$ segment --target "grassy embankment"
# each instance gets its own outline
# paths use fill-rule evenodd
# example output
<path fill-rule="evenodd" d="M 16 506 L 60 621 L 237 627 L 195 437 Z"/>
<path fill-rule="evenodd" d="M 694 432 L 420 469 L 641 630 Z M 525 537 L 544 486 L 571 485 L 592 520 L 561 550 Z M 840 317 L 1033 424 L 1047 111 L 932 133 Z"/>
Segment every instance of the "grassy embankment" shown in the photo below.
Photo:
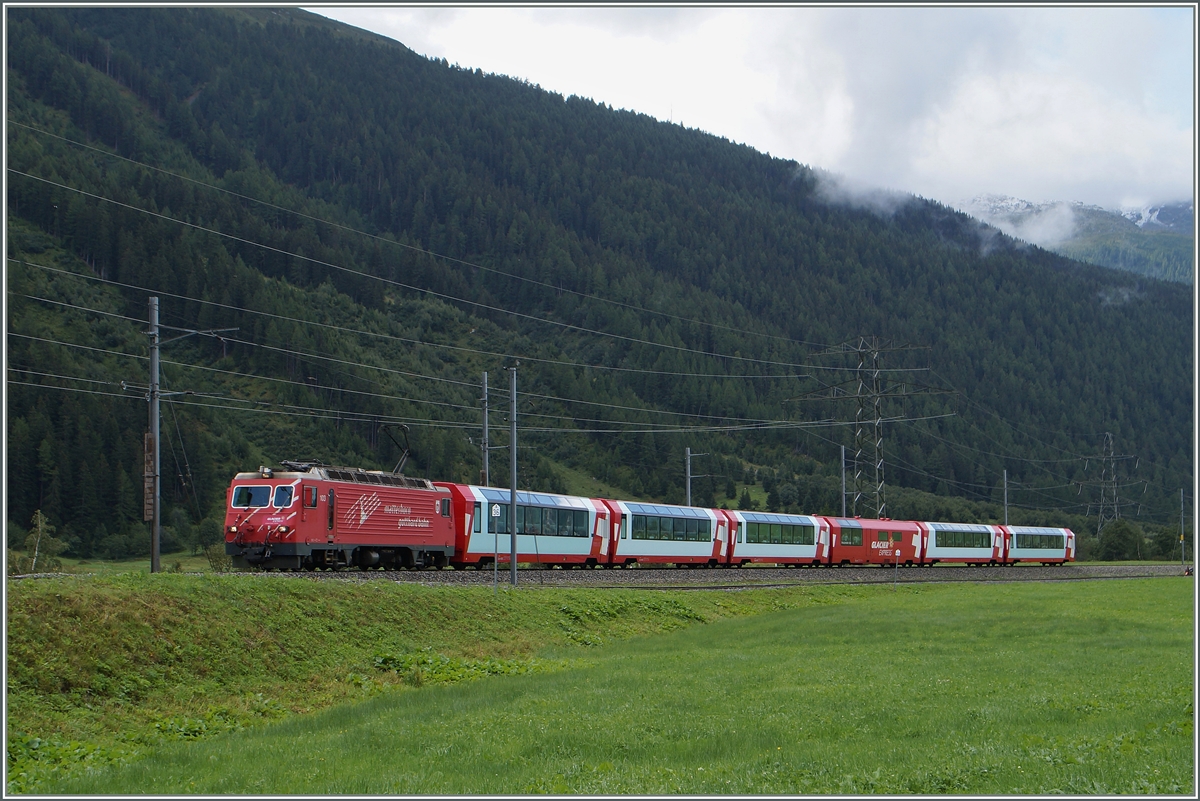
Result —
<path fill-rule="evenodd" d="M 117 766 L 57 772 L 26 754 L 17 766 L 31 782 L 11 789 L 89 793 L 735 793 L 898 792 L 1011 793 L 1192 792 L 1192 583 L 1176 578 L 1071 584 L 800 588 L 786 591 L 663 593 L 543 589 L 501 593 L 387 585 L 336 587 L 296 579 L 169 577 L 40 582 L 9 596 L 19 637 L 10 629 L 10 727 L 35 724 L 58 732 L 60 753 L 71 726 L 90 727 L 93 742 L 150 756 Z M 247 724 L 367 696 L 371 698 L 263 727 Z M 92 703 L 99 717 L 77 725 L 66 707 Z M 499 673 L 534 673 L 466 683 L 460 679 Z M 44 668 L 27 648 L 45 643 Z M 59 680 L 60 688 L 39 687 L 39 678 Z M 683 628 L 648 639 L 631 636 Z M 103 671 L 91 662 L 111 653 Z M 207 731 L 246 728 L 204 738 Z M 375 623 L 354 619 L 371 610 Z"/>
<path fill-rule="evenodd" d="M 557 670 L 591 657 L 591 646 L 727 617 L 752 615 L 784 605 L 804 605 L 818 597 L 804 591 L 731 595 L 717 592 L 677 594 L 575 590 L 505 591 L 494 597 L 490 588 L 431 588 L 376 581 L 364 585 L 279 576 L 151 574 L 144 572 L 10 581 L 8 585 L 8 715 L 10 788 L 17 791 L 39 787 L 44 779 L 92 765 L 128 760 L 170 740 L 192 740 L 372 696 L 388 687 L 438 684 L 498 673 Z M 547 647 L 567 647 L 560 657 L 538 658 Z M 817 593 L 831 599 L 847 592 Z"/>

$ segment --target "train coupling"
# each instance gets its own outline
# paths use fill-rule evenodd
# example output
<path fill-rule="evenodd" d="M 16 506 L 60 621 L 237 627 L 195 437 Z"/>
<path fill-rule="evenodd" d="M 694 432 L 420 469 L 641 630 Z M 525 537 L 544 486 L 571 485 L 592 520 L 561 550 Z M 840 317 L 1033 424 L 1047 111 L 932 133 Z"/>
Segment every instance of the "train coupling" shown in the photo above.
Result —
<path fill-rule="evenodd" d="M 270 545 L 259 547 L 246 547 L 242 549 L 240 556 L 250 565 L 261 565 L 270 561 L 272 555 Z"/>

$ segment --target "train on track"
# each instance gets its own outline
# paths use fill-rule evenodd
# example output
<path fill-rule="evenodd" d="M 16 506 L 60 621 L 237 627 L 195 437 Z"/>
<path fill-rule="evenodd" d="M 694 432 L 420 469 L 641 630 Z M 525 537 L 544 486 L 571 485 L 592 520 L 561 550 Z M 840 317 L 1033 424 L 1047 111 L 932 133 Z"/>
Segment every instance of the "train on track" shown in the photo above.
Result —
<path fill-rule="evenodd" d="M 517 562 L 538 566 L 609 568 L 654 565 L 685 567 L 739 567 L 754 563 L 794 566 L 892 565 L 910 567 L 949 563 L 972 565 L 1010 565 L 1025 561 L 1057 566 L 1075 559 L 1075 538 L 1071 529 L 834 517 L 706 508 L 517 491 L 515 514 Z M 236 475 L 228 490 L 224 544 L 235 565 L 277 570 L 440 568 L 480 568 L 510 562 L 510 490 L 427 480 L 388 472 L 284 460 L 281 471 L 266 467 Z"/>

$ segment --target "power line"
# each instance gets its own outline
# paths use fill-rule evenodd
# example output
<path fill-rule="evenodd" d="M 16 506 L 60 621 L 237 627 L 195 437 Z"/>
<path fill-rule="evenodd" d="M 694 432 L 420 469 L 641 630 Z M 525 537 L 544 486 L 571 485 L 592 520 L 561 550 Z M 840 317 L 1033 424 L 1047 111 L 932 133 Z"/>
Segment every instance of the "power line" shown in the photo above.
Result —
<path fill-rule="evenodd" d="M 510 358 L 514 355 L 421 340 L 290 317 L 274 313 L 240 307 L 149 288 L 39 264 L 9 257 L 9 261 L 57 273 L 158 295 L 304 325 L 392 341 L 503 359 Z M 781 375 L 677 372 L 590 364 L 530 356 L 519 355 L 520 360 L 524 361 L 595 370 L 673 377 L 774 380 L 779 379 L 798 379 L 806 376 L 793 374 Z M 25 297 L 51 303 L 63 303 L 55 300 L 26 295 Z M 108 313 L 97 310 L 90 310 L 103 314 Z M 816 369 L 837 369 L 821 367 Z M 124 317 L 129 320 L 137 319 Z"/>
<path fill-rule="evenodd" d="M 621 410 L 635 411 L 640 413 L 666 415 L 676 417 L 689 417 L 705 419 L 734 419 L 744 422 L 761 422 L 768 423 L 776 421 L 768 419 L 740 418 L 731 418 L 726 415 L 690 413 L 606 403 L 532 393 L 525 393 L 524 397 L 551 400 L 563 403 L 588 405 Z M 256 347 L 282 353 L 286 355 L 330 361 L 346 365 L 378 370 L 390 373 L 429 380 L 474 387 L 473 382 L 465 382 L 417 373 L 334 359 L 335 358 L 300 351 L 241 340 L 231 337 L 223 337 L 223 340 L 252 347 Z M 198 369 L 204 369 L 263 380 L 279 381 L 306 386 L 311 386 L 300 382 L 288 381 L 284 379 L 262 377 L 233 371 L 228 371 L 164 360 L 163 364 L 170 364 Z M 101 314 L 107 314 L 136 322 L 141 322 L 135 319 L 86 307 L 78 306 L 36 296 L 22 295 L 32 299 L 65 306 L 79 310 Z M 335 388 L 339 391 L 350 392 L 363 395 L 383 397 L 391 397 L 378 394 Z M 369 332 L 341 328 L 333 326 L 326 326 L 343 332 L 369 334 Z M 58 341 L 59 344 L 75 347 L 86 347 Z M 414 402 L 434 403 L 429 401 L 422 401 L 414 399 L 405 399 Z M 281 316 L 260 312 L 255 312 L 277 318 Z M 303 323 L 307 321 L 296 320 L 292 318 L 281 318 Z M 174 296 L 189 300 L 195 300 L 184 296 Z M 456 408 L 474 408 L 465 406 L 456 406 Z M 616 425 L 620 421 L 611 421 Z M 322 387 L 329 389 L 336 389 L 331 387 Z M 50 342 L 55 340 L 43 340 Z"/>
<path fill-rule="evenodd" d="M 8 380 L 7 384 L 21 386 L 25 386 L 86 394 L 104 396 L 138 400 L 144 400 L 143 396 L 104 392 L 79 388 L 65 387 L 38 383 Z"/>
<path fill-rule="evenodd" d="M 147 210 L 9 167 L 10 172 L 72 192 L 150 216 L 264 250 L 340 271 L 355 276 L 422 293 L 452 303 L 460 303 L 474 307 L 568 330 L 671 351 L 718 359 L 724 359 L 771 366 L 817 370 L 832 370 L 839 369 L 818 365 L 808 365 L 734 355 L 711 353 L 697 349 L 665 344 L 583 327 L 518 312 L 477 302 L 351 269 L 334 263 L 292 252 Z"/>
<path fill-rule="evenodd" d="M 1086 457 L 1064 449 L 1040 439 L 1022 430 L 996 412 L 961 393 L 968 403 L 987 414 L 994 417 L 1014 432 L 1030 439 L 1039 445 L 1064 453 L 1071 454 L 1071 458 L 1062 461 L 1069 461 Z M 1056 430 L 1043 428 L 1036 426 L 1030 426 L 1046 432 L 1056 434 L 1072 440 L 1077 440 L 1084 436 Z M 933 370 L 934 375 L 947 384 L 952 386 L 953 383 Z"/>
<path fill-rule="evenodd" d="M 428 256 L 541 287 L 622 308 L 734 333 L 755 336 L 795 344 L 817 347 L 829 347 L 823 344 L 807 342 L 786 337 L 748 330 L 632 305 L 601 296 L 581 292 L 552 285 L 546 282 L 489 267 L 367 232 L 265 201 L 107 151 L 36 127 L 10 121 L 10 124 L 124 161 L 181 180 L 308 220 L 321 223 L 337 229 Z"/>
<path fill-rule="evenodd" d="M 135 359 L 149 361 L 149 356 L 140 356 L 117 351 L 48 339 L 22 334 L 12 332 L 8 332 L 5 336 L 32 340 L 45 343 L 61 345 L 67 347 Z"/>

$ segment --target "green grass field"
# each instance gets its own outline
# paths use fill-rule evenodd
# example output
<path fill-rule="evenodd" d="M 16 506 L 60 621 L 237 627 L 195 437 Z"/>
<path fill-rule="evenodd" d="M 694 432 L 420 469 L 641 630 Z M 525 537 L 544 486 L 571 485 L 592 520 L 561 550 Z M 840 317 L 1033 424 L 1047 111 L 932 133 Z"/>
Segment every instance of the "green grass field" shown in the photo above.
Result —
<path fill-rule="evenodd" d="M 1173 578 L 1054 584 L 806 588 L 784 591 L 668 593 L 527 589 L 511 593 L 402 587 L 357 590 L 386 619 L 361 631 L 343 631 L 337 610 L 359 609 L 349 598 L 319 600 L 304 581 L 248 582 L 243 594 L 204 604 L 243 607 L 252 619 L 273 591 L 295 609 L 286 618 L 265 614 L 275 635 L 211 668 L 209 698 L 240 684 L 273 711 L 215 734 L 145 736 L 114 759 L 86 756 L 64 771 L 22 756 L 29 784 L 9 789 L 50 793 L 151 794 L 759 793 L 1192 793 L 1193 583 Z M 367 663 L 323 711 L 298 716 L 289 706 L 321 677 L 351 664 Z M 288 628 L 310 638 L 309 647 L 277 662 L 275 692 L 257 690 L 287 647 L 282 638 Z M 207 597 L 195 577 L 173 577 L 172 598 Z M 326 638 L 309 621 L 322 602 L 333 617 Z M 229 635 L 211 635 L 227 645 L 248 635 L 246 625 Z M 392 601 L 408 603 L 409 625 L 390 609 Z M 239 579 L 212 577 L 227 597 Z M 25 693 L 35 705 L 50 703 L 49 694 Z M 182 667 L 176 683 L 200 682 Z M 203 719 L 176 716 L 180 730 Z M 10 623 L 10 698 L 13 683 Z M 320 652 L 329 667 L 311 661 Z"/>

